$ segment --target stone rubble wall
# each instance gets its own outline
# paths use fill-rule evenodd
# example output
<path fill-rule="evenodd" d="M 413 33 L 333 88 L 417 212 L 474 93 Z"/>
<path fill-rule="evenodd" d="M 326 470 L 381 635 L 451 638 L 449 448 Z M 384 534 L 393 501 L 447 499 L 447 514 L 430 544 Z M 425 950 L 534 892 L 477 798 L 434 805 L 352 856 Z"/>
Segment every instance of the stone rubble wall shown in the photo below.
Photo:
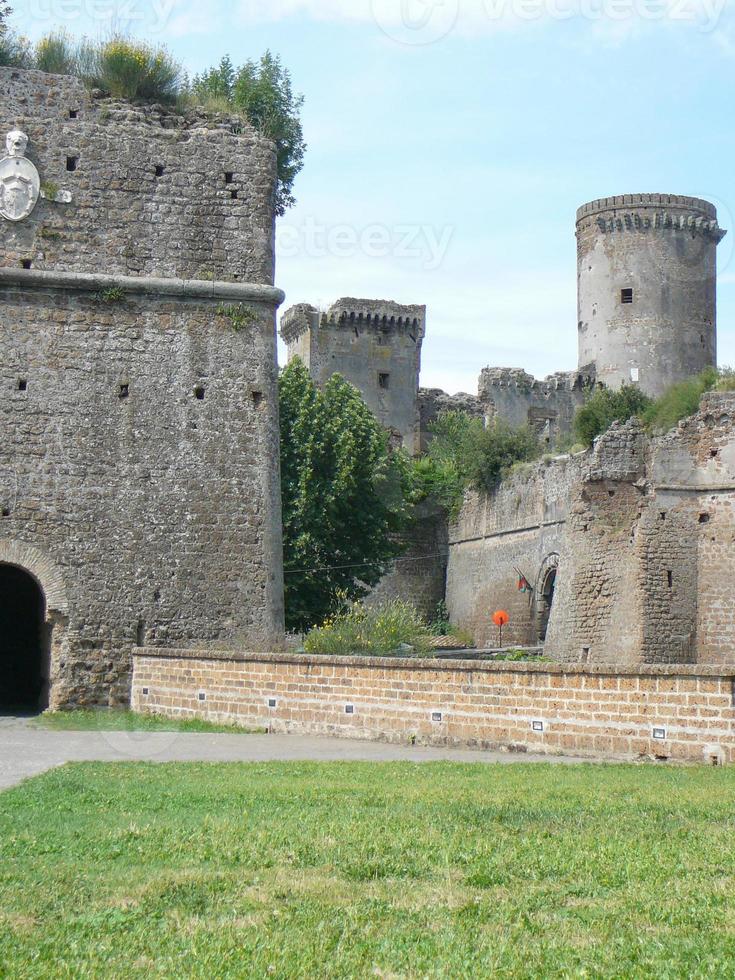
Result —
<path fill-rule="evenodd" d="M 478 647 L 497 646 L 499 632 L 492 622 L 493 612 L 503 609 L 509 613 L 510 622 L 503 632 L 503 645 L 533 646 L 538 642 L 539 610 L 536 599 L 546 573 L 557 562 L 563 546 L 565 524 L 571 504 L 572 490 L 582 473 L 584 454 L 560 457 L 551 461 L 519 465 L 492 495 L 468 492 L 459 519 L 450 529 L 450 555 L 447 576 L 447 603 L 452 621 L 472 633 Z M 535 591 L 522 593 L 518 588 L 521 572 Z"/>
<path fill-rule="evenodd" d="M 54 568 L 51 591 L 43 580 L 51 638 L 51 707 L 128 702 L 132 647 L 137 644 L 277 647 L 283 628 L 283 600 L 275 314 L 281 295 L 272 287 L 275 160 L 272 146 L 250 130 L 235 134 L 229 124 L 92 100 L 77 80 L 0 68 L 3 113 L 8 123 L 21 125 L 31 138 L 29 151 L 44 180 L 72 193 L 71 204 L 42 200 L 29 220 L 13 225 L 3 221 L 4 246 L 0 270 L 0 562 L 13 563 L 29 550 L 36 568 Z M 66 171 L 66 158 L 77 155 L 77 170 Z"/>
<path fill-rule="evenodd" d="M 218 655 L 196 650 L 162 651 L 139 649 L 134 653 L 133 709 L 174 718 L 197 718 L 298 735 L 326 735 L 416 744 L 473 746 L 514 751 L 625 759 L 663 759 L 712 765 L 735 762 L 735 709 L 732 696 L 734 676 L 718 669 L 646 667 L 620 673 L 586 668 L 564 668 L 550 664 L 518 664 L 459 661 L 314 657 L 294 655 Z"/>
<path fill-rule="evenodd" d="M 239 120 L 139 106 L 93 98 L 79 79 L 0 67 L 0 102 L 7 127 L 18 126 L 30 137 L 28 156 L 38 168 L 47 199 L 41 200 L 29 219 L 13 225 L 5 224 L 0 265 L 18 267 L 22 261 L 31 261 L 33 269 L 57 269 L 71 272 L 162 276 L 187 279 L 209 279 L 272 284 L 274 273 L 274 235 L 275 153 L 273 144 Z M 50 199 L 54 191 L 70 193 L 71 205 Z M 75 171 L 66 169 L 70 159 L 75 160 Z"/>
<path fill-rule="evenodd" d="M 507 643 L 532 643 L 538 616 L 538 584 L 554 553 L 559 566 L 546 639 L 546 654 L 569 665 L 589 664 L 614 670 L 649 664 L 735 665 L 735 607 L 731 598 L 735 562 L 735 392 L 713 392 L 704 396 L 699 411 L 666 434 L 650 439 L 636 421 L 614 425 L 588 453 L 515 472 L 493 495 L 468 495 L 458 524 L 451 529 L 446 598 L 454 621 L 474 631 L 476 640 L 483 645 L 495 634 L 488 623 L 494 609 L 506 608 L 512 619 L 504 634 Z M 518 568 L 534 586 L 533 594 L 516 593 Z"/>

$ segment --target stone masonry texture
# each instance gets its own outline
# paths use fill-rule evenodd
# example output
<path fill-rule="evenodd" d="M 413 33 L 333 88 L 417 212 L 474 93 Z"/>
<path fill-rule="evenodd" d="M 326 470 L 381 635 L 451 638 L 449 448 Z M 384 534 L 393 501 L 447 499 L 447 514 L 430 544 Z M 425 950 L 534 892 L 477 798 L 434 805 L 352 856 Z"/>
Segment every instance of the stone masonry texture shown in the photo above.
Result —
<path fill-rule="evenodd" d="M 625 759 L 660 759 L 719 764 L 735 762 L 735 716 L 732 675 L 716 668 L 648 667 L 618 673 L 588 668 L 564 668 L 551 664 L 513 664 L 419 660 L 211 654 L 203 651 L 136 650 L 134 654 L 133 708 L 177 718 L 199 717 L 282 733 L 332 735 L 397 742 L 505 748 L 514 752 L 561 753 Z"/>
<path fill-rule="evenodd" d="M 716 208 L 707 201 L 678 195 L 644 194 L 601 199 L 582 206 L 577 214 L 579 366 L 593 365 L 597 380 L 614 389 L 624 382 L 637 382 L 650 396 L 658 396 L 669 386 L 716 364 L 716 300 L 717 246 L 726 233 L 718 226 Z"/>
<path fill-rule="evenodd" d="M 703 397 L 699 411 L 665 435 L 649 438 L 636 421 L 614 424 L 590 452 L 518 469 L 491 495 L 467 495 L 460 519 L 451 529 L 446 599 L 454 622 L 473 631 L 477 641 L 485 645 L 496 635 L 490 621 L 494 609 L 505 608 L 512 619 L 505 633 L 507 644 L 532 644 L 538 641 L 540 623 L 548 613 L 545 654 L 562 663 L 623 670 L 649 664 L 735 666 L 735 613 L 730 594 L 735 565 L 735 392 L 711 392 Z M 551 567 L 555 572 L 551 610 L 545 610 L 543 588 Z M 519 572 L 533 588 L 529 592 L 518 591 Z"/>
<path fill-rule="evenodd" d="M 129 696 L 132 647 L 137 643 L 273 649 L 283 629 L 275 316 L 279 295 L 273 284 L 275 154 L 271 143 L 229 121 L 139 108 L 93 99 L 75 79 L 0 68 L 1 103 L 7 129 L 18 126 L 30 135 L 29 156 L 39 169 L 46 195 L 27 222 L 4 226 L 0 274 L 0 507 L 0 561 L 26 569 L 44 588 L 51 663 L 50 706 L 127 703 Z M 60 190 L 71 194 L 71 204 L 57 201 Z"/>
<path fill-rule="evenodd" d="M 395 440 L 413 454 L 419 451 L 420 439 L 418 391 L 422 344 L 425 334 L 426 306 L 408 306 L 388 301 L 342 298 L 322 314 L 307 304 L 300 304 L 286 311 L 281 320 L 281 335 L 288 348 L 288 358 L 299 356 L 317 383 L 322 386 L 334 373 L 339 373 L 360 391 L 365 402 L 382 425 L 395 435 Z"/>

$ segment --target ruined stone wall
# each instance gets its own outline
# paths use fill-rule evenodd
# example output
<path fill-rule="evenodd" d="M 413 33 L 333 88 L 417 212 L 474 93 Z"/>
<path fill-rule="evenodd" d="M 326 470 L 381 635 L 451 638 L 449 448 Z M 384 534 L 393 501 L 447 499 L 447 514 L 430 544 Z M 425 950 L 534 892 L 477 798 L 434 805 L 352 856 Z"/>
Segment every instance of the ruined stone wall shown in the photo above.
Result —
<path fill-rule="evenodd" d="M 525 468 L 512 476 L 492 495 L 468 494 L 459 522 L 451 529 L 446 598 L 454 621 L 472 631 L 483 646 L 498 636 L 489 623 L 493 611 L 504 607 L 512 619 L 504 634 L 508 643 L 526 644 L 536 640 L 544 570 L 553 561 L 558 566 L 545 646 L 547 654 L 562 662 L 618 669 L 644 664 L 735 664 L 735 611 L 730 585 L 735 575 L 735 393 L 712 393 L 705 395 L 698 413 L 665 435 L 650 439 L 636 421 L 615 425 L 596 442 L 593 452 Z M 534 588 L 530 595 L 516 591 L 519 570 Z"/>
<path fill-rule="evenodd" d="M 562 552 L 564 556 L 547 643 L 552 656 L 565 662 L 615 666 L 640 663 L 734 664 L 735 660 L 735 615 L 730 586 L 735 570 L 735 393 L 711 393 L 704 397 L 699 412 L 665 435 L 648 441 L 634 423 L 615 427 L 599 440 L 589 468 L 576 488 Z"/>
<path fill-rule="evenodd" d="M 154 113 L 95 104 L 75 80 L 0 70 L 5 118 L 31 135 L 29 151 L 44 180 L 71 190 L 71 203 L 41 201 L 30 219 L 11 227 L 5 220 L 0 285 L 0 426 L 0 561 L 28 567 L 21 555 L 38 554 L 37 567 L 53 569 L 53 589 L 30 567 L 43 586 L 53 626 L 51 705 L 126 702 L 129 690 L 131 649 L 134 644 L 241 644 L 272 648 L 283 628 L 275 316 L 281 296 L 272 286 L 274 155 L 270 145 L 252 133 L 181 125 Z M 65 159 L 78 153 L 77 170 L 66 172 Z M 225 171 L 239 194 L 232 198 Z"/>
<path fill-rule="evenodd" d="M 68 272 L 142 275 L 264 283 L 274 282 L 274 146 L 238 120 L 170 112 L 92 98 L 79 80 L 68 77 L 0 68 L 0 102 L 7 129 L 18 126 L 30 137 L 28 157 L 37 165 L 46 194 L 28 220 L 15 224 L 4 222 L 1 265 L 15 267 L 28 260 L 34 269 L 62 269 Z M 70 194 L 71 204 L 48 199 Z"/>
<path fill-rule="evenodd" d="M 539 598 L 546 575 L 558 565 L 573 488 L 582 473 L 583 455 L 518 466 L 508 479 L 491 495 L 468 492 L 460 518 L 450 529 L 450 555 L 447 576 L 447 601 L 452 622 L 470 631 L 479 646 L 497 646 L 498 630 L 492 623 L 492 614 L 502 608 L 510 614 L 510 622 L 503 632 L 503 645 L 534 645 L 538 642 L 542 611 Z M 522 592 L 517 588 L 522 574 L 534 591 Z"/>
<path fill-rule="evenodd" d="M 197 718 L 302 735 L 327 735 L 410 744 L 461 745 L 517 751 L 629 759 L 667 759 L 712 765 L 735 762 L 735 710 L 732 699 L 733 676 L 724 669 L 701 667 L 644 667 L 620 673 L 589 668 L 566 669 L 556 665 L 365 658 L 235 654 L 217 656 L 208 652 L 136 650 L 132 704 L 137 711 L 177 718 Z"/>
<path fill-rule="evenodd" d="M 486 368 L 481 372 L 478 388 L 478 396 L 488 419 L 500 419 L 516 427 L 528 425 L 549 445 L 554 445 L 563 437 L 571 433 L 576 410 L 584 404 L 585 396 L 594 379 L 588 374 L 574 372 L 554 374 L 541 382 L 521 369 L 495 368 Z"/>
<path fill-rule="evenodd" d="M 420 449 L 422 453 L 426 451 L 431 440 L 431 426 L 442 413 L 450 411 L 462 411 L 475 418 L 486 419 L 486 407 L 477 396 L 462 392 L 450 395 L 440 389 L 432 389 L 420 388 L 418 394 L 418 402 L 420 425 Z"/>
<path fill-rule="evenodd" d="M 418 452 L 419 445 L 418 385 L 422 342 L 425 334 L 426 307 L 422 306 L 406 306 L 390 302 L 345 298 L 338 301 L 324 315 L 303 304 L 285 312 L 281 322 L 281 335 L 288 347 L 289 359 L 298 355 L 305 361 L 315 381 L 322 386 L 334 373 L 339 373 L 360 391 L 365 402 L 382 425 L 395 434 L 410 453 Z"/>
<path fill-rule="evenodd" d="M 624 382 L 636 382 L 651 396 L 659 396 L 668 386 L 716 364 L 716 302 L 717 246 L 725 233 L 718 226 L 716 208 L 707 201 L 674 195 L 646 194 L 621 196 L 593 201 L 579 209 L 577 217 L 579 365 L 595 364 L 597 380 L 613 388 Z"/>

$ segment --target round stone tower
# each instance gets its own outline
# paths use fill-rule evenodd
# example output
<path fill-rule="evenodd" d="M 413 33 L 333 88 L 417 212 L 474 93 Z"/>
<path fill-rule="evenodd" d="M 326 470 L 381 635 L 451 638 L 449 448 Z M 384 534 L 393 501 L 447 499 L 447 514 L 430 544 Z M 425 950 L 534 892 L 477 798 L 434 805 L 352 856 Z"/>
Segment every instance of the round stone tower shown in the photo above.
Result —
<path fill-rule="evenodd" d="M 584 205 L 577 213 L 579 368 L 594 366 L 597 380 L 615 389 L 625 382 L 637 382 L 650 396 L 657 396 L 669 385 L 716 364 L 716 247 L 726 233 L 718 225 L 716 207 L 705 200 L 676 195 L 642 194 L 604 198 Z"/>

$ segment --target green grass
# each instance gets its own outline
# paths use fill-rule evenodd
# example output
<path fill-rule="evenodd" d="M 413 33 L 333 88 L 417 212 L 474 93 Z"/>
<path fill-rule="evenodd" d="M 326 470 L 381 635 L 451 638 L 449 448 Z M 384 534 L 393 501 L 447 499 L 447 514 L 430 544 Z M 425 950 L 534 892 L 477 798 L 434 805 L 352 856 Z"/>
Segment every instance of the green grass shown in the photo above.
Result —
<path fill-rule="evenodd" d="M 166 977 L 528 977 L 731 977 L 735 969 L 735 770 L 605 766 L 401 764 L 82 765 L 58 769 L 0 796 L 0 975 L 17 978 Z"/>
<path fill-rule="evenodd" d="M 157 715 L 140 714 L 124 709 L 82 709 L 70 711 L 44 713 L 31 722 L 38 727 L 61 731 L 142 731 L 208 733 L 253 734 L 255 730 L 242 728 L 232 725 L 216 724 L 195 718 L 181 719 L 172 719 Z M 263 732 L 264 728 L 256 731 Z"/>

